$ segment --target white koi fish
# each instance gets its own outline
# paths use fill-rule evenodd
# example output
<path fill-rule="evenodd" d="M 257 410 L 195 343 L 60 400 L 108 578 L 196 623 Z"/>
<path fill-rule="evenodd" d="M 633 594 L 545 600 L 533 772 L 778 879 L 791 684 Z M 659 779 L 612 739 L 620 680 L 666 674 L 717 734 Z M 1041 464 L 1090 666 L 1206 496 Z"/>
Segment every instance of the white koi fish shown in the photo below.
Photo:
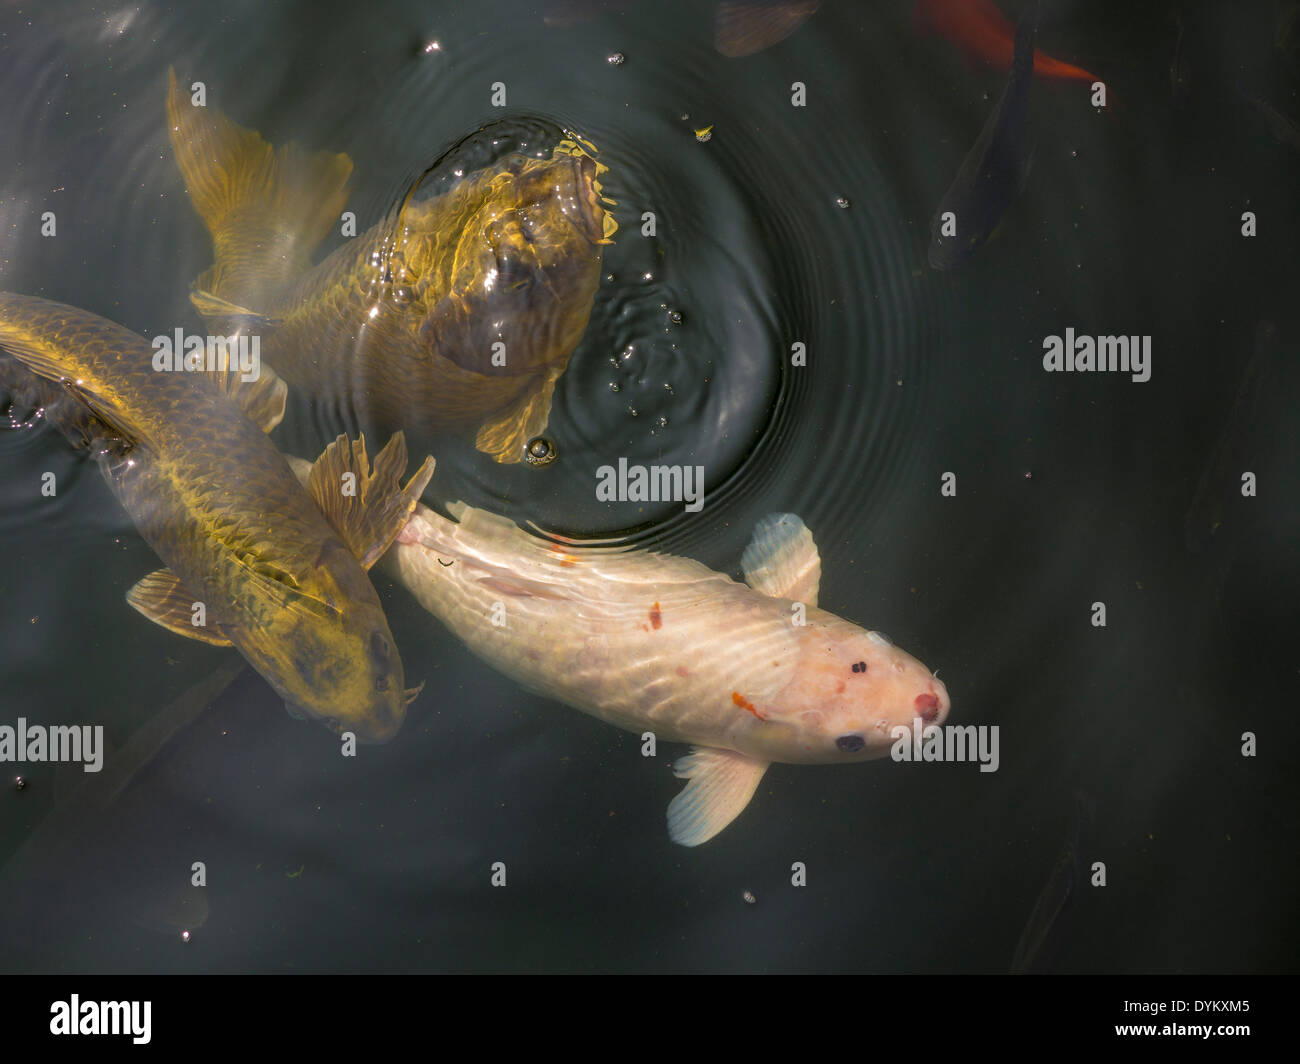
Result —
<path fill-rule="evenodd" d="M 746 807 L 770 763 L 847 763 L 883 757 L 894 742 L 892 728 L 922 722 L 941 724 L 951 706 L 945 686 L 928 668 L 877 633 L 816 608 L 821 573 L 818 549 L 801 519 L 789 513 L 761 519 L 743 556 L 744 585 L 691 559 L 640 551 L 620 551 L 544 542 L 502 517 L 458 503 L 448 506 L 453 521 L 419 504 L 382 563 L 473 653 L 526 688 L 637 734 L 652 732 L 658 740 L 693 744 L 693 751 L 673 764 L 675 774 L 690 781 L 668 807 L 668 830 L 673 841 L 693 847 L 715 836 Z"/>

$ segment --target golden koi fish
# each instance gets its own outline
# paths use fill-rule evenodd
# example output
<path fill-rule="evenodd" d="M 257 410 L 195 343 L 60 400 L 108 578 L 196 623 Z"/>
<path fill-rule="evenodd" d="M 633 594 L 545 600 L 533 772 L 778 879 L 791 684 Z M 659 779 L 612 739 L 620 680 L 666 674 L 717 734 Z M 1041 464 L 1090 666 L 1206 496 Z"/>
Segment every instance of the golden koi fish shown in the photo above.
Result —
<path fill-rule="evenodd" d="M 213 109 L 193 106 L 171 73 L 167 106 L 172 145 L 194 205 L 213 238 L 216 263 L 196 280 L 191 300 L 218 333 L 237 325 L 260 332 L 262 355 L 290 385 L 399 429 L 477 429 L 476 446 L 500 462 L 522 461 L 525 442 L 546 428 L 555 384 L 586 327 L 600 276 L 602 250 L 617 226 L 602 205 L 597 174 L 603 170 L 577 141 L 565 140 L 547 160 L 515 154 L 470 175 L 438 198 L 419 200 L 411 191 L 393 219 L 377 224 L 312 267 L 311 255 L 343 212 L 352 165 L 347 155 L 305 152 L 292 143 L 277 149 Z"/>
<path fill-rule="evenodd" d="M 372 469 L 362 440 L 350 445 L 341 437 L 315 463 L 305 492 L 266 434 L 283 417 L 286 386 L 264 368 L 256 381 L 243 381 L 233 372 L 155 371 L 150 342 L 119 325 L 68 305 L 0 292 L 0 383 L 18 403 L 38 408 L 73 442 L 91 447 L 102 472 L 139 531 L 167 567 L 144 578 L 126 595 L 133 608 L 173 632 L 219 646 L 234 646 L 285 700 L 291 711 L 316 718 L 337 731 L 351 730 L 361 741 L 384 742 L 397 732 L 414 691 L 405 691 L 402 663 L 367 569 L 383 554 L 408 517 L 433 470 L 430 459 L 403 489 L 399 481 L 408 460 L 400 433 L 378 454 Z"/>

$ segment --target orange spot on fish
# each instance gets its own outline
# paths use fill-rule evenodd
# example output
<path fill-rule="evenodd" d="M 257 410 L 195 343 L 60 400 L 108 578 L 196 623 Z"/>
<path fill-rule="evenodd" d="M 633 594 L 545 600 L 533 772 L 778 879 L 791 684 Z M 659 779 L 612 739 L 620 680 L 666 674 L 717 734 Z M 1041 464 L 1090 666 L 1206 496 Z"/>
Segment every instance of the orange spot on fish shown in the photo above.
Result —
<path fill-rule="evenodd" d="M 676 666 L 676 674 L 681 677 L 686 677 L 689 675 L 689 671 L 687 667 L 683 665 Z"/>
<path fill-rule="evenodd" d="M 732 700 L 735 705 L 751 713 L 759 720 L 765 720 L 766 718 L 756 710 L 752 703 L 751 703 L 739 693 L 732 691 Z"/>
<path fill-rule="evenodd" d="M 649 614 L 649 618 L 652 626 L 656 631 L 662 626 L 662 618 L 659 603 L 655 602 Z"/>
<path fill-rule="evenodd" d="M 838 694 L 844 692 L 846 688 L 846 684 L 843 680 L 837 681 L 836 693 Z"/>
<path fill-rule="evenodd" d="M 576 556 L 565 553 L 561 547 L 551 543 L 549 549 L 559 555 L 559 563 L 561 567 L 568 567 L 574 565 L 578 560 Z"/>

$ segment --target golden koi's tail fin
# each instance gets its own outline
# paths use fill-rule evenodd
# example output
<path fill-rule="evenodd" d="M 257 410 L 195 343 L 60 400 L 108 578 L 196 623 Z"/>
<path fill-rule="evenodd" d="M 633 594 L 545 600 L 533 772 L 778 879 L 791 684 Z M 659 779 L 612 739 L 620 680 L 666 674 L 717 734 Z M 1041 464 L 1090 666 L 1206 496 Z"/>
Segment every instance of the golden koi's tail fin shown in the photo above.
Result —
<path fill-rule="evenodd" d="M 434 460 L 429 456 L 403 488 L 399 480 L 407 467 L 407 451 L 403 434 L 398 431 L 376 456 L 372 470 L 363 435 L 351 443 L 342 435 L 328 446 L 312 467 L 307 483 L 308 491 L 332 527 L 365 569 L 369 569 L 389 548 L 410 516 L 433 473 Z"/>
<path fill-rule="evenodd" d="M 172 147 L 192 201 L 214 240 L 215 264 L 196 281 L 197 305 L 203 312 L 202 296 L 243 308 L 256 304 L 264 305 L 310 266 L 313 252 L 341 216 L 353 163 L 345 154 L 305 151 L 293 143 L 274 148 L 255 131 L 237 126 L 217 110 L 203 106 L 181 90 L 173 70 L 169 72 L 167 111 Z"/>

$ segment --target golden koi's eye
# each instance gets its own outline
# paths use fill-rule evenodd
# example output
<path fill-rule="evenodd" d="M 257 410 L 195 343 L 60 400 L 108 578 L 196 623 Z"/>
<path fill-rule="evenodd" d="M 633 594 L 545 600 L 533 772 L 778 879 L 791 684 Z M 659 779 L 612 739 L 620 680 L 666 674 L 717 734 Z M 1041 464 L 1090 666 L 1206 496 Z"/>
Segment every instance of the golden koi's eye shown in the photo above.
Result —
<path fill-rule="evenodd" d="M 384 677 L 379 677 L 375 683 L 375 690 L 378 692 L 385 692 L 389 689 L 390 685 L 388 678 Z"/>
<path fill-rule="evenodd" d="M 370 640 L 371 653 L 377 661 L 387 662 L 390 651 L 390 646 L 385 634 L 379 631 L 373 631 Z"/>

